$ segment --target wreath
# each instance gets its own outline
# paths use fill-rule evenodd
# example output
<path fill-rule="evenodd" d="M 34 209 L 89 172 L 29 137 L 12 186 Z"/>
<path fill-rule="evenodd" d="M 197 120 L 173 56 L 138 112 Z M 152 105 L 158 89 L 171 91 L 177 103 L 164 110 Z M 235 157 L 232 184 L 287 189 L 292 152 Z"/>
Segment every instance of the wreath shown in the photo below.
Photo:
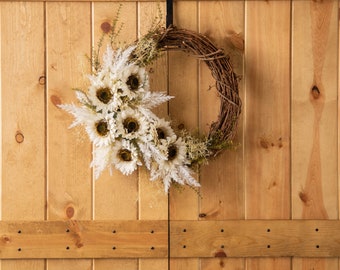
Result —
<path fill-rule="evenodd" d="M 94 51 L 90 59 L 94 72 L 88 76 L 90 84 L 87 90 L 75 89 L 76 94 L 79 104 L 63 104 L 59 106 L 73 115 L 75 119 L 70 128 L 81 124 L 84 128 L 94 146 L 92 165 L 96 180 L 104 169 L 114 167 L 122 173 L 128 175 L 135 171 L 139 166 L 145 166 L 150 172 L 150 181 L 161 180 L 164 185 L 164 189 L 167 193 L 172 182 L 196 188 L 200 185 L 193 176 L 195 168 L 223 150 L 232 147 L 237 124 L 237 120 L 241 110 L 241 102 L 238 92 L 238 78 L 234 72 L 229 58 L 222 50 L 218 48 L 204 35 L 185 29 L 179 29 L 173 26 L 163 28 L 156 25 L 144 36 L 132 44 L 114 49 L 113 40 L 120 31 L 116 31 L 116 21 L 114 21 L 112 28 L 108 34 L 111 42 L 100 60 L 99 53 L 105 33 L 98 43 L 98 50 Z M 211 124 L 209 133 L 205 136 L 191 134 L 184 130 L 175 131 L 171 126 L 170 121 L 158 117 L 151 109 L 173 98 L 165 93 L 150 91 L 149 78 L 146 68 L 164 52 L 170 50 L 178 50 L 189 54 L 205 62 L 216 82 L 216 88 L 220 98 L 220 111 L 217 120 Z"/>

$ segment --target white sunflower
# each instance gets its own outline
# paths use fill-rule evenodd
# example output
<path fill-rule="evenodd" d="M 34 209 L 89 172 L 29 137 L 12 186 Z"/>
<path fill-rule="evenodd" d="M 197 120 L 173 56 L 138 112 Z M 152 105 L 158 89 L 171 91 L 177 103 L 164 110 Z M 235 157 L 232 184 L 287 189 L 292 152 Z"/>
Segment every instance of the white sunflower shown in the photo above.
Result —
<path fill-rule="evenodd" d="M 115 141 L 115 138 L 111 136 L 112 132 L 111 129 L 115 129 L 111 127 L 109 119 L 111 118 L 111 114 L 105 115 L 98 113 L 94 119 L 93 117 L 93 121 L 85 123 L 85 128 L 91 141 L 93 142 L 95 146 L 101 147 L 109 145 Z"/>
<path fill-rule="evenodd" d="M 172 139 L 176 141 L 176 136 L 171 127 L 170 128 L 170 123 L 162 119 L 157 118 L 155 115 L 152 114 L 148 116 L 147 122 L 149 120 L 149 127 L 144 135 L 138 143 L 141 152 L 146 166 L 150 171 L 152 161 L 154 160 L 163 161 L 168 159 L 168 140 Z M 143 115 L 146 113 L 144 111 Z"/>
<path fill-rule="evenodd" d="M 114 110 L 115 100 L 115 96 L 113 92 L 110 87 L 104 85 L 100 87 L 90 86 L 89 89 L 89 98 L 98 113 L 100 111 L 105 113 Z"/>
<path fill-rule="evenodd" d="M 176 137 L 176 136 L 173 130 L 170 125 L 170 122 L 165 120 L 166 119 L 161 119 L 157 118 L 156 120 L 155 118 L 154 124 L 153 126 L 156 132 L 158 141 L 172 139 L 170 140 L 174 140 Z"/>
<path fill-rule="evenodd" d="M 173 137 L 167 140 L 167 160 L 160 160 L 156 162 L 152 163 L 151 172 L 151 181 L 159 179 L 163 181 L 165 192 L 168 192 L 170 186 L 172 181 L 174 181 L 180 184 L 185 185 L 185 184 L 196 187 L 199 187 L 200 185 L 192 176 L 192 172 L 188 166 L 187 168 L 188 161 L 186 158 L 186 146 L 180 137 L 175 141 Z"/>
<path fill-rule="evenodd" d="M 93 101 L 93 105 L 95 106 L 97 111 L 113 111 L 118 109 L 121 104 L 136 97 L 136 95 L 131 94 L 142 86 L 147 86 L 146 73 L 144 69 L 130 62 L 131 54 L 136 46 L 131 46 L 124 50 L 120 49 L 114 51 L 109 45 L 103 56 L 103 63 L 101 69 L 94 75 L 90 75 L 89 77 L 91 85 L 89 89 L 89 98 Z M 137 89 L 135 88 L 137 84 Z M 129 90 L 133 89 L 133 91 Z"/>
<path fill-rule="evenodd" d="M 147 73 L 144 68 L 134 64 L 130 64 L 120 71 L 119 78 L 119 82 L 117 83 L 118 87 L 122 93 L 122 97 L 123 96 L 130 102 L 137 100 L 139 100 L 141 95 L 146 91 L 148 91 L 149 87 L 149 82 Z"/>
<path fill-rule="evenodd" d="M 135 171 L 137 168 L 137 166 L 141 166 L 142 164 L 139 159 L 138 150 L 130 141 L 124 140 L 120 141 L 116 141 L 112 150 L 111 161 L 117 170 L 121 171 L 124 175 L 128 175 Z"/>
<path fill-rule="evenodd" d="M 118 113 L 117 114 L 116 118 L 117 132 L 118 135 L 122 136 L 123 139 L 131 140 L 135 139 L 139 140 L 143 140 L 143 139 L 149 128 L 149 123 L 141 113 L 137 110 L 133 109 L 129 107 L 126 107 L 123 109 Z"/>
<path fill-rule="evenodd" d="M 124 88 L 123 90 L 128 89 L 132 91 L 136 91 L 142 88 L 148 90 L 149 85 L 148 82 L 148 76 L 146 71 L 144 67 L 141 67 L 132 62 L 131 61 L 131 54 L 137 46 L 133 45 L 125 49 L 126 50 L 119 49 L 115 52 L 109 45 L 103 56 L 103 66 L 102 70 L 98 73 L 98 77 L 102 78 L 108 74 L 110 79 L 113 83 L 122 82 L 120 86 Z"/>
<path fill-rule="evenodd" d="M 109 112 L 117 111 L 126 101 L 125 95 L 121 87 L 121 83 L 115 76 L 117 75 L 110 73 L 104 75 L 104 79 L 98 78 L 98 76 L 90 78 L 91 82 L 91 86 L 89 88 L 88 92 L 89 92 L 88 96 L 91 102 L 96 109 L 96 111 Z"/>

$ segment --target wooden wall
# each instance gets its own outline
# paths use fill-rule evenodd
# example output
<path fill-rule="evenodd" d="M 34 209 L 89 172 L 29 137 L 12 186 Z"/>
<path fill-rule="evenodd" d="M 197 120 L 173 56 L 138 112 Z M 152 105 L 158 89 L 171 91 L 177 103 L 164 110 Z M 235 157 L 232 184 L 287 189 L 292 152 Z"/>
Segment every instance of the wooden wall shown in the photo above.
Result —
<path fill-rule="evenodd" d="M 168 197 L 158 183 L 149 182 L 147 173 L 143 168 L 128 178 L 115 171 L 111 177 L 107 171 L 95 182 L 90 166 L 92 147 L 82 129 L 67 129 L 73 119 L 56 105 L 76 101 L 72 87 L 85 87 L 87 82 L 83 75 L 90 72 L 90 66 L 84 56 L 99 39 L 103 22 L 111 22 L 119 7 L 120 2 L 0 2 L 0 22 L 1 144 L 1 219 L 5 221 L 26 220 L 168 220 L 183 220 L 306 219 L 339 219 L 339 180 L 338 176 L 339 130 L 338 120 L 339 40 L 338 1 L 276 0 L 225 1 L 176 1 L 174 5 L 174 23 L 178 26 L 206 34 L 220 47 L 230 53 L 235 70 L 241 76 L 240 89 L 243 105 L 236 141 L 241 145 L 236 151 L 226 152 L 201 170 L 199 178 L 202 185 L 200 197 L 190 189 L 172 189 Z M 59 259 L 1 260 L 1 270 L 31 269 L 156 270 L 213 270 L 217 269 L 238 270 L 335 270 L 340 268 L 338 258 L 274 258 L 223 258 L 119 259 Z M 218 114 L 218 97 L 210 87 L 213 83 L 209 70 L 201 63 L 181 53 L 169 53 L 150 68 L 152 89 L 168 91 L 177 97 L 157 111 L 162 115 L 168 115 L 189 129 L 205 131 Z M 124 26 L 118 38 L 122 41 L 131 42 L 146 31 L 160 8 L 165 16 L 165 2 L 123 1 L 120 18 Z"/>

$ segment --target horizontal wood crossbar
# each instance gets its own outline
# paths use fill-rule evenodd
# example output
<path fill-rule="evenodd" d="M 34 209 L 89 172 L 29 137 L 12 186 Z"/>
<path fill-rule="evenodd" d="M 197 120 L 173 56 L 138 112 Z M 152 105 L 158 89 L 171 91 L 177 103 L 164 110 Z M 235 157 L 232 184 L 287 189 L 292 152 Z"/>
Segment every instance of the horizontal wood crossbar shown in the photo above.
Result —
<path fill-rule="evenodd" d="M 172 257 L 292 257 L 336 257 L 340 256 L 340 222 L 335 220 L 238 220 L 236 221 L 179 221 L 171 222 L 171 251 L 170 253 Z"/>
<path fill-rule="evenodd" d="M 4 259 L 35 258 L 135 258 L 162 257 L 166 258 L 168 255 L 168 225 L 166 221 L 80 221 L 68 220 L 70 221 L 14 222 L 0 222 L 1 239 L 0 248 L 0 258 Z"/>
<path fill-rule="evenodd" d="M 221 221 L 151 221 L 80 221 L 71 220 L 67 221 L 0 221 L 0 259 L 54 258 L 160 258 L 217 257 L 340 257 L 340 221 L 336 220 L 243 220 Z"/>

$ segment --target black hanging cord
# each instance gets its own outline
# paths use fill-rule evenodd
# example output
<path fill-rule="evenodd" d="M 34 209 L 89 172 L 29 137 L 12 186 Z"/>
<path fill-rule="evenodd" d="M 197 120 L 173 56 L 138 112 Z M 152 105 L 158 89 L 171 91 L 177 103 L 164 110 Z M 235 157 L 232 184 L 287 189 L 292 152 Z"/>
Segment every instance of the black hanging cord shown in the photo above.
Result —
<path fill-rule="evenodd" d="M 166 0 L 166 28 L 167 28 L 171 25 L 173 24 L 173 0 Z"/>

